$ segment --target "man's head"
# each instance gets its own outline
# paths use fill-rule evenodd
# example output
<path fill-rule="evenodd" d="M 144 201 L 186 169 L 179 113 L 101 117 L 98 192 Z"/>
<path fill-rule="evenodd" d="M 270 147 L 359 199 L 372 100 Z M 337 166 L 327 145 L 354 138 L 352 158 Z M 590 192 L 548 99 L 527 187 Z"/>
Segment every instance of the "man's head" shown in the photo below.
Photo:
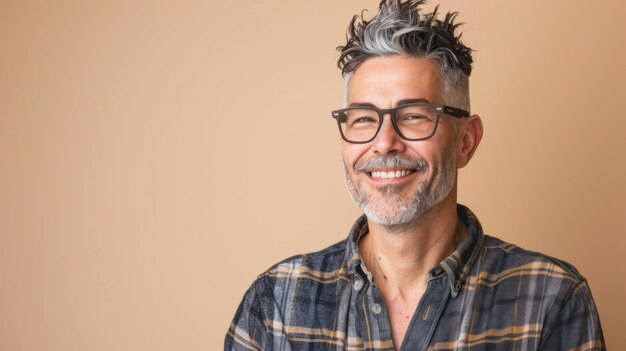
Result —
<path fill-rule="evenodd" d="M 479 116 L 467 116 L 464 110 L 469 110 L 468 77 L 471 71 L 471 50 L 463 45 L 455 33 L 458 24 L 453 23 L 456 14 L 447 14 L 444 20 L 438 20 L 437 13 L 419 14 L 419 7 L 424 1 L 401 2 L 392 0 L 381 2 L 379 13 L 369 21 L 355 16 L 350 25 L 347 44 L 339 48 L 341 55 L 339 61 L 346 83 L 346 104 L 348 108 L 361 107 L 383 109 L 402 108 L 378 113 L 373 110 L 351 110 L 350 122 L 346 122 L 346 115 L 336 115 L 344 138 L 342 148 L 347 186 L 350 194 L 370 220 L 391 230 L 401 230 L 419 221 L 423 214 L 442 202 L 456 202 L 456 170 L 468 162 L 483 134 Z M 372 132 L 361 132 L 368 123 L 373 126 Z"/>

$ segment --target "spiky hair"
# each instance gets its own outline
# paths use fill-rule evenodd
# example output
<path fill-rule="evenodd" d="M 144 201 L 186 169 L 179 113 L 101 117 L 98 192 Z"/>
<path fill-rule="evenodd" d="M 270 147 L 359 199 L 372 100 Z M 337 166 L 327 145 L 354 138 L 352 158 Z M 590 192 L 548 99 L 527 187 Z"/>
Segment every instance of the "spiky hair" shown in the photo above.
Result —
<path fill-rule="evenodd" d="M 344 74 L 354 71 L 359 64 L 369 57 L 396 54 L 405 54 L 410 56 L 431 58 L 437 60 L 443 70 L 460 69 L 468 78 L 471 73 L 473 60 L 470 49 L 461 42 L 461 34 L 456 32 L 461 23 L 455 23 L 458 12 L 447 12 L 443 20 L 438 19 L 438 6 L 430 13 L 420 13 L 420 6 L 424 4 L 426 0 L 381 0 L 378 14 L 369 21 L 364 18 L 364 11 L 359 15 L 354 16 L 349 25 L 346 45 L 337 48 L 340 53 L 338 66 Z"/>

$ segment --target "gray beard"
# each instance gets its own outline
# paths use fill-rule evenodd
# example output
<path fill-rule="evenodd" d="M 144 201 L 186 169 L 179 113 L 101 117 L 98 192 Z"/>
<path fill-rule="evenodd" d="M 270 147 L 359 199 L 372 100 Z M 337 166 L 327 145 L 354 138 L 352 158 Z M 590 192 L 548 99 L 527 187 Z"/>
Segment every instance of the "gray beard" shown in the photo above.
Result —
<path fill-rule="evenodd" d="M 389 185 L 380 189 L 380 200 L 372 201 L 363 187 L 359 182 L 354 183 L 350 178 L 347 167 L 344 162 L 346 187 L 351 198 L 362 210 L 368 219 L 381 226 L 390 232 L 398 232 L 406 230 L 418 223 L 424 214 L 447 197 L 454 186 L 456 170 L 453 154 L 454 146 L 445 158 L 442 167 L 433 169 L 434 175 L 433 182 L 423 182 L 419 183 L 411 199 L 402 199 L 400 187 Z M 406 166 L 407 162 L 412 162 L 415 166 L 417 172 L 428 173 L 429 168 L 427 163 L 422 160 L 413 161 L 405 160 L 398 156 L 389 156 L 369 159 L 362 165 L 356 164 L 354 168 L 358 171 L 376 166 L 383 167 Z"/>

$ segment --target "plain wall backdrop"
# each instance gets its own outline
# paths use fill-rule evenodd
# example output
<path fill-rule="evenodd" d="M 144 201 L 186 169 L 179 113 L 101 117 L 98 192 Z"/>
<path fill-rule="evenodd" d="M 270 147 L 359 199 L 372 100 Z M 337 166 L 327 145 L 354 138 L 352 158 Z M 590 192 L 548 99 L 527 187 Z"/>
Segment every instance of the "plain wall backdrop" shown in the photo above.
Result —
<path fill-rule="evenodd" d="M 349 18 L 366 7 L 375 13 L 377 1 L 350 0 L 332 1 L 22 1 L 0 0 L 0 350 L 219 350 L 241 297 L 257 275 L 282 258 L 323 248 L 344 238 L 359 213 L 344 189 L 338 132 L 329 112 L 342 106 L 342 85 L 335 47 L 343 44 Z M 626 120 L 624 113 L 626 75 L 623 14 L 626 8 L 621 1 L 445 1 L 441 8 L 460 11 L 465 43 L 476 50 L 471 86 L 472 111 L 482 116 L 485 127 L 484 139 L 470 165 L 460 171 L 459 201 L 474 210 L 488 234 L 571 262 L 589 279 L 610 349 L 619 350 L 626 342 L 620 321 L 626 313 L 623 260 L 626 255 Z"/>

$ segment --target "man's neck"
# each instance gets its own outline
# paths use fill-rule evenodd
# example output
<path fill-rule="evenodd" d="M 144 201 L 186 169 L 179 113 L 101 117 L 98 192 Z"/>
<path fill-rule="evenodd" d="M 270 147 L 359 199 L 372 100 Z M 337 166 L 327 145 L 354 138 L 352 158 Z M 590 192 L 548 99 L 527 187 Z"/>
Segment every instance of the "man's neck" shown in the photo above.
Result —
<path fill-rule="evenodd" d="M 458 218 L 456 210 L 456 198 L 452 196 L 435 206 L 425 213 L 415 225 L 406 228 L 406 230 L 390 232 L 383 227 L 368 220 L 369 234 L 364 237 L 359 244 L 359 249 L 366 267 L 372 274 L 378 287 L 390 294 L 401 296 L 407 294 L 413 295 L 417 291 L 421 291 L 425 288 L 426 276 L 429 270 L 451 254 L 466 235 L 466 229 L 464 225 Z"/>

